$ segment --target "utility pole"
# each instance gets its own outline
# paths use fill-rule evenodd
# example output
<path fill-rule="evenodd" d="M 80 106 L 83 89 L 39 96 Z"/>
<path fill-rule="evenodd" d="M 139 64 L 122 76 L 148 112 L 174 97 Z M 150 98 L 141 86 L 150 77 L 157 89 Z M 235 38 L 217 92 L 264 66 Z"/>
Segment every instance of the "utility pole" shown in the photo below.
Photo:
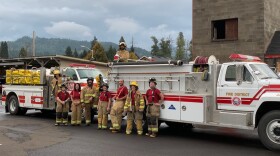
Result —
<path fill-rule="evenodd" d="M 33 32 L 33 36 L 32 49 L 32 56 L 35 57 L 36 56 L 35 51 L 35 42 L 36 34 L 34 30 Z"/>

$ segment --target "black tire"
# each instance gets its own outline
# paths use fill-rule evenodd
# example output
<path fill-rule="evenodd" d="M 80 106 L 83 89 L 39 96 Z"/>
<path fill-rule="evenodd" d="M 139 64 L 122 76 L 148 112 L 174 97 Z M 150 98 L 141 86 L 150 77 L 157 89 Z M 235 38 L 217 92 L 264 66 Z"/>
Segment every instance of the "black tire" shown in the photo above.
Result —
<path fill-rule="evenodd" d="M 18 99 L 15 95 L 12 95 L 8 100 L 8 109 L 11 115 L 19 115 L 20 113 L 20 111 Z"/>
<path fill-rule="evenodd" d="M 260 138 L 261 141 L 266 148 L 273 151 L 280 151 L 280 111 L 278 110 L 274 111 L 272 111 L 265 114 L 261 119 L 258 126 L 258 134 Z M 275 138 L 278 137 L 279 137 L 279 139 Z M 276 129 L 275 127 L 276 125 Z M 273 136 L 274 135 L 276 136 Z"/>

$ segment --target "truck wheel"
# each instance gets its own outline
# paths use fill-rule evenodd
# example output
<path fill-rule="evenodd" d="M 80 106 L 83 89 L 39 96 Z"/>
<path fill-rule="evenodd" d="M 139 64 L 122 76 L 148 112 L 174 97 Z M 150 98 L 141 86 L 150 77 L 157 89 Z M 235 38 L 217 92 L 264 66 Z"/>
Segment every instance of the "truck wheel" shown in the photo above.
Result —
<path fill-rule="evenodd" d="M 276 111 L 272 111 L 264 115 L 261 119 L 259 123 L 258 130 L 258 134 L 262 143 L 263 143 L 265 147 L 269 149 L 269 150 L 280 151 L 280 111 L 278 110 Z"/>
<path fill-rule="evenodd" d="M 12 95 L 8 100 L 8 108 L 11 115 L 19 115 L 20 111 L 19 109 L 19 105 L 18 98 L 14 95 Z"/>

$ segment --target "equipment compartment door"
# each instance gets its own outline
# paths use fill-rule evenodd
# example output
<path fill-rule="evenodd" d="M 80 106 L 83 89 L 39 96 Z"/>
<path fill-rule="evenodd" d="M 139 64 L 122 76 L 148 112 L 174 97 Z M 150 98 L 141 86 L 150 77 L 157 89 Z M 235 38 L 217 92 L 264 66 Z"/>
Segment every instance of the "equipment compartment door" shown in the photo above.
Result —
<path fill-rule="evenodd" d="M 180 120 L 180 106 L 181 108 L 180 102 L 180 98 L 179 96 L 175 96 L 165 95 L 164 99 L 164 103 L 161 106 L 161 111 L 160 118 L 162 119 L 178 121 Z"/>
<path fill-rule="evenodd" d="M 36 108 L 42 109 L 43 107 L 43 101 L 44 103 L 43 95 L 43 91 L 41 92 L 34 92 L 31 97 L 31 103 L 35 109 Z"/>
<path fill-rule="evenodd" d="M 180 98 L 181 104 L 181 119 L 182 121 L 195 122 L 200 122 L 200 123 L 204 122 L 204 110 L 203 97 L 195 96 L 183 96 Z"/>

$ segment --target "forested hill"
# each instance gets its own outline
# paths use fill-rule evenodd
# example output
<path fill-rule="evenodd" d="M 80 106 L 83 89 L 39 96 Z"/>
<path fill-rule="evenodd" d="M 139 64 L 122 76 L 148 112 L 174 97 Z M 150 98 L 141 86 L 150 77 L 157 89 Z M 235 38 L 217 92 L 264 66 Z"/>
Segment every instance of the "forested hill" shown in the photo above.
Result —
<path fill-rule="evenodd" d="M 60 55 L 64 55 L 66 49 L 69 45 L 71 47 L 72 51 L 77 50 L 79 54 L 83 52 L 85 49 L 80 46 L 83 45 L 87 47 L 91 47 L 91 43 L 88 41 L 80 41 L 67 39 L 51 38 L 43 38 L 37 37 L 36 40 L 36 56 L 49 55 L 56 55 L 56 54 Z M 7 42 L 8 44 L 9 56 L 10 58 L 14 57 L 18 57 L 21 48 L 25 48 L 30 56 L 32 52 L 32 38 L 28 37 L 23 37 L 21 38 L 20 38 L 15 41 L 11 41 Z M 150 52 L 144 49 L 138 47 L 134 47 L 136 53 L 140 56 L 150 56 Z M 109 48 L 111 44 L 113 48 L 118 49 L 118 45 L 116 43 L 108 42 L 101 42 L 101 44 L 107 52 Z"/>

